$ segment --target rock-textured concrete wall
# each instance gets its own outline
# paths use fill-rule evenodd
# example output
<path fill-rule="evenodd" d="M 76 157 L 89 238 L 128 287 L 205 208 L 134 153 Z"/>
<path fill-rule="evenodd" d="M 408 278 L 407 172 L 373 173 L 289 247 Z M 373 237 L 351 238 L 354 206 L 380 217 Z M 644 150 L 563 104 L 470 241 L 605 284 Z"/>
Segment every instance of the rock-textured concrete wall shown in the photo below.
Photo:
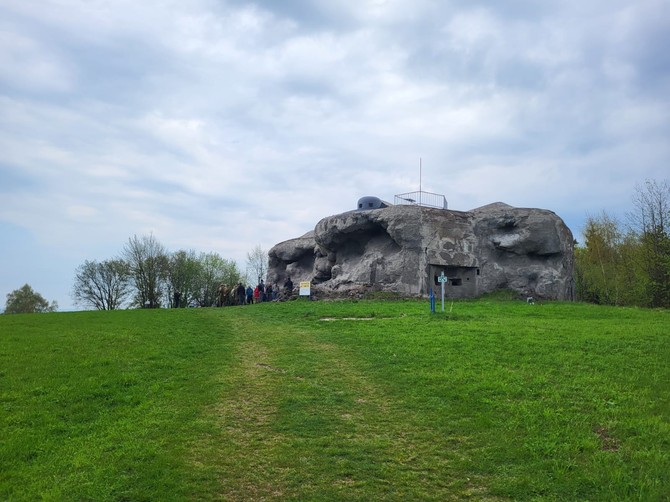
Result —
<path fill-rule="evenodd" d="M 426 296 L 432 287 L 438 293 L 441 285 L 436 278 L 442 273 L 448 278 L 446 293 L 449 297 L 471 297 L 499 289 L 513 289 L 524 295 L 550 299 L 573 299 L 573 237 L 569 229 L 556 214 L 548 210 L 512 207 L 502 203 L 496 203 L 465 212 L 406 205 L 392 206 L 380 209 L 351 211 L 325 218 L 318 222 L 314 230 L 301 237 L 277 244 L 269 252 L 268 282 L 283 284 L 288 275 L 296 285 L 308 279 L 319 294 L 334 296 L 374 290 L 393 292 L 411 296 Z"/>

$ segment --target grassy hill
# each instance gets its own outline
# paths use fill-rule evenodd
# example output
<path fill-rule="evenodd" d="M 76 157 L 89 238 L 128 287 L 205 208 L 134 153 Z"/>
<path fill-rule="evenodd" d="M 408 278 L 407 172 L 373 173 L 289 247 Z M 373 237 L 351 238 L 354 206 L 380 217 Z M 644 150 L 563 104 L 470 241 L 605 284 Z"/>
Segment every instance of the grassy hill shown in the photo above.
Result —
<path fill-rule="evenodd" d="M 455 303 L 450 313 L 430 314 L 427 304 L 410 301 L 300 302 L 208 309 L 62 313 L 0 316 L 0 500 L 227 500 L 248 499 L 377 500 L 531 499 L 538 500 L 669 500 L 670 485 L 670 312 L 562 303 L 537 304 L 482 299 Z"/>

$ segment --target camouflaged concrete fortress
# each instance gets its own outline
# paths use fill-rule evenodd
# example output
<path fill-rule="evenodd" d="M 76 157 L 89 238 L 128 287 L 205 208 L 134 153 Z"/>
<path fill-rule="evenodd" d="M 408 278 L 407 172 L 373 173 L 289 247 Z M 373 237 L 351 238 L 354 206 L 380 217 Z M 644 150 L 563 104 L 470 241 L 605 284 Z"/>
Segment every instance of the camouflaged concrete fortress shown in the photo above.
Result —
<path fill-rule="evenodd" d="M 436 294 L 440 295 L 440 285 L 437 279 L 442 272 L 448 277 L 445 294 L 452 298 L 473 297 L 500 289 L 512 289 L 522 295 L 548 299 L 568 300 L 573 298 L 573 235 L 560 217 L 547 209 L 517 208 L 499 202 L 465 212 L 410 205 L 393 205 L 373 202 L 380 199 L 369 197 L 359 200 L 359 209 L 327 217 L 318 222 L 314 230 L 298 238 L 279 243 L 270 250 L 268 282 L 282 285 L 288 275 L 295 285 L 300 281 L 312 281 L 312 290 L 323 296 L 339 296 L 375 291 L 393 292 L 409 296 L 426 296 L 432 287 Z"/>

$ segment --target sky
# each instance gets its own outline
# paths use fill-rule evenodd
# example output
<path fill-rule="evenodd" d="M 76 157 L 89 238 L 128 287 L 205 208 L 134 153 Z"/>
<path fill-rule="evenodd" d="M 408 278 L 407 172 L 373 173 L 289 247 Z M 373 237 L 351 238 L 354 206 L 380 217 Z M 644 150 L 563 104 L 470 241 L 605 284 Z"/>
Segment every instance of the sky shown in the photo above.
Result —
<path fill-rule="evenodd" d="M 354 209 L 360 196 L 373 195 L 393 203 L 393 195 L 420 189 L 445 195 L 450 209 L 466 211 L 498 200 L 514 206 L 550 209 L 563 218 L 579 242 L 586 218 L 605 212 L 624 221 L 637 184 L 670 178 L 670 2 L 666 0 L 516 0 L 455 2 L 424 0 L 257 0 L 141 0 L 0 0 L 0 310 L 8 293 L 27 283 L 62 310 L 77 309 L 70 295 L 77 265 L 118 257 L 131 236 L 152 235 L 170 251 L 215 252 L 246 269 L 246 254 L 259 245 L 264 249 L 313 229 L 320 218 Z"/>

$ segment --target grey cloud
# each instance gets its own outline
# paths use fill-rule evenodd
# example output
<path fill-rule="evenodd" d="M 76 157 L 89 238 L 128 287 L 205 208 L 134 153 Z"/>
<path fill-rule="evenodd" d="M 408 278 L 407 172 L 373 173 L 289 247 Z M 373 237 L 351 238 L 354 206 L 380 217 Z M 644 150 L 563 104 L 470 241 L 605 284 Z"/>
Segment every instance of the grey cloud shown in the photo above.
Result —
<path fill-rule="evenodd" d="M 22 172 L 4 164 L 0 163 L 0 193 L 5 192 L 9 193 L 16 191 L 36 191 L 46 186 L 43 182 L 29 174 Z"/>
<path fill-rule="evenodd" d="M 279 2 L 271 0 L 256 0 L 251 2 L 243 0 L 234 0 L 228 3 L 237 6 L 243 6 L 254 5 L 264 11 L 272 13 L 275 17 L 288 19 L 295 23 L 302 32 L 313 32 L 327 30 L 340 30 L 352 27 L 353 23 L 345 8 L 340 8 L 333 2 L 319 0 L 315 1 L 305 0 L 284 0 Z"/>

